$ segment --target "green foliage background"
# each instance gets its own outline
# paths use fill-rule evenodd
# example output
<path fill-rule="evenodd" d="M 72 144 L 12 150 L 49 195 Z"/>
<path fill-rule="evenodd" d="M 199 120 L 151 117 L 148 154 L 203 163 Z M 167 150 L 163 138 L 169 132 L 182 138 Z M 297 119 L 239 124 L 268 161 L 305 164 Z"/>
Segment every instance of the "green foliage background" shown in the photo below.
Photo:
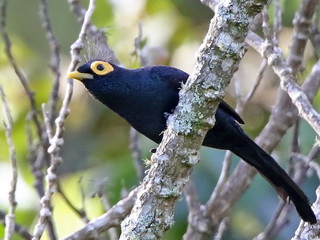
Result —
<path fill-rule="evenodd" d="M 71 113 L 66 122 L 65 141 L 62 154 L 64 162 L 59 171 L 63 189 L 74 204 L 79 208 L 84 207 L 91 219 L 103 213 L 103 208 L 98 198 L 91 195 L 96 191 L 97 182 L 106 178 L 105 191 L 112 205 L 119 200 L 123 191 L 128 191 L 139 184 L 129 148 L 129 127 L 127 123 L 88 95 L 81 84 L 76 82 L 71 107 Z M 198 1 L 190 0 L 133 1 L 127 0 L 115 1 L 105 1 L 97 0 L 97 6 L 93 18 L 93 23 L 106 30 L 110 45 L 122 63 L 129 68 L 139 66 L 139 60 L 132 53 L 134 49 L 134 39 L 138 33 L 138 23 L 142 23 L 147 47 L 160 47 L 167 50 L 169 56 L 163 63 L 191 72 L 194 61 L 195 52 L 202 41 L 213 13 Z M 34 91 L 38 106 L 47 101 L 52 85 L 52 74 L 49 69 L 50 57 L 48 44 L 39 17 L 39 1 L 22 1 L 12 0 L 9 4 L 7 23 L 15 58 L 27 76 L 31 87 Z M 32 230 L 39 206 L 39 200 L 32 185 L 34 180 L 28 161 L 28 145 L 25 129 L 29 124 L 26 120 L 29 109 L 29 102 L 3 51 L 4 45 L 1 39 L 0 44 L 0 83 L 5 90 L 14 120 L 14 140 L 18 156 L 19 174 L 17 219 L 18 223 Z M 233 209 L 230 220 L 230 227 L 223 239 L 249 239 L 260 233 L 271 218 L 278 201 L 277 193 L 258 175 L 250 188 Z M 70 46 L 77 37 L 80 25 L 69 9 L 67 1 L 49 1 L 49 11 L 54 31 L 61 47 L 61 85 L 60 96 L 63 96 L 66 79 L 66 68 L 70 60 L 69 51 Z M 268 70 L 264 83 L 243 114 L 246 123 L 245 130 L 253 137 L 257 135 L 267 121 L 269 112 L 277 94 L 278 79 Z M 219 176 L 224 152 L 210 149 L 202 149 L 201 162 L 196 166 L 192 176 L 201 199 L 204 203 L 209 197 Z M 53 197 L 54 213 L 59 237 L 66 236 L 84 224 L 66 205 L 58 194 Z M 9 155 L 3 126 L 0 124 L 0 180 L 2 188 L 0 194 L 0 210 L 7 211 L 7 188 L 10 177 Z M 243 94 L 247 92 L 254 78 L 259 65 L 255 64 L 260 57 L 250 49 L 241 65 L 236 77 L 241 78 L 241 90 Z M 288 48 L 288 40 L 292 30 L 291 23 L 299 4 L 298 0 L 282 0 L 284 11 L 283 19 L 285 26 L 281 39 L 284 53 Z M 176 224 L 166 235 L 165 239 L 181 239 L 187 225 L 187 209 L 183 196 L 176 208 Z M 284 167 L 290 154 L 291 133 L 289 131 L 274 154 Z M 301 144 L 304 154 L 314 145 L 315 134 L 304 122 L 301 127 Z M 292 234 L 299 220 L 296 213 L 291 213 L 292 219 L 289 227 L 276 239 L 288 239 Z M 149 150 L 157 146 L 141 135 L 140 142 L 144 158 L 150 158 Z M 316 182 L 311 179 L 302 186 L 313 203 L 315 197 Z M 226 100 L 234 106 L 232 85 Z M 310 66 L 315 60 L 312 53 L 307 55 Z M 2 238 L 4 227 L 0 224 L 0 238 Z M 310 70 L 307 63 L 305 74 Z M 88 1 L 82 1 L 86 7 Z M 235 158 L 234 165 L 239 161 Z M 20 239 L 16 234 L 14 239 Z"/>

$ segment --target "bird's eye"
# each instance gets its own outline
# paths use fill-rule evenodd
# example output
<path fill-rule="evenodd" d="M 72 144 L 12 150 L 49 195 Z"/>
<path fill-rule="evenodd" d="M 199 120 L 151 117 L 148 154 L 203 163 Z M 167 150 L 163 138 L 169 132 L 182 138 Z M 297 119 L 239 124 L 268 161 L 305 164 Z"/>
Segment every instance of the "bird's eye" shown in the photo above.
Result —
<path fill-rule="evenodd" d="M 103 71 L 104 70 L 104 66 L 101 64 L 100 63 L 97 67 L 97 68 L 99 71 Z"/>
<path fill-rule="evenodd" d="M 114 69 L 112 65 L 107 62 L 101 61 L 93 61 L 95 62 L 91 63 L 90 67 L 93 72 L 98 75 L 105 75 L 113 71 Z"/>

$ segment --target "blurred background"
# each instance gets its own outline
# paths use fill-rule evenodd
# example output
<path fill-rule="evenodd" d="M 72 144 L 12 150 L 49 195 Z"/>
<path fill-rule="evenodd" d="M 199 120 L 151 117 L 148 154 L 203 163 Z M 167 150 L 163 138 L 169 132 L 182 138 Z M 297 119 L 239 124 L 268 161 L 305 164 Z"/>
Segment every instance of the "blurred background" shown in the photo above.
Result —
<path fill-rule="evenodd" d="M 59 170 L 63 190 L 76 207 L 85 209 L 90 219 L 102 214 L 104 210 L 99 198 L 93 195 L 102 187 L 111 205 L 117 202 L 125 192 L 140 184 L 129 147 L 129 125 L 122 119 L 90 96 L 79 82 L 75 82 L 70 114 L 66 121 L 62 154 L 64 161 Z M 134 68 L 140 66 L 140 60 L 134 53 L 134 40 L 138 35 L 138 24 L 142 25 L 144 45 L 143 56 L 157 64 L 169 65 L 191 73 L 195 60 L 195 54 L 204 37 L 213 14 L 211 10 L 195 0 L 163 0 L 159 1 L 143 0 L 99 0 L 97 4 L 92 21 L 98 28 L 104 28 L 110 45 L 117 57 L 126 68 Z M 42 102 L 47 102 L 52 86 L 53 75 L 49 69 L 50 59 L 49 48 L 39 16 L 39 2 L 11 0 L 7 14 L 7 29 L 11 38 L 14 57 L 28 78 L 31 89 L 35 92 L 35 97 L 40 111 Z M 17 223 L 33 230 L 39 207 L 39 200 L 33 185 L 34 180 L 28 160 L 28 144 L 26 132 L 29 103 L 22 87 L 4 53 L 4 43 L 0 39 L 0 83 L 4 88 L 14 121 L 14 141 L 17 152 L 19 175 L 17 194 Z M 251 186 L 234 208 L 230 217 L 229 227 L 223 239 L 251 239 L 263 230 L 272 217 L 279 200 L 273 188 L 260 176 L 256 176 Z M 49 14 L 54 32 L 61 48 L 61 81 L 60 98 L 64 95 L 70 46 L 76 40 L 81 26 L 70 10 L 67 1 L 49 1 Z M 269 68 L 265 74 L 256 94 L 246 107 L 242 116 L 246 123 L 243 127 L 252 138 L 257 136 L 266 123 L 277 96 L 279 81 Z M 211 149 L 203 148 L 201 152 L 201 161 L 194 169 L 192 176 L 202 202 L 205 203 L 213 190 L 220 173 L 225 152 Z M 57 224 L 57 231 L 60 238 L 65 236 L 84 225 L 80 220 L 57 193 L 53 198 L 54 214 Z M 249 49 L 234 78 L 239 82 L 240 92 L 243 96 L 249 91 L 256 77 L 262 58 L 254 51 Z M 4 126 L 0 124 L 0 210 L 6 212 L 8 207 L 7 192 L 9 188 L 10 175 L 9 152 L 5 137 Z M 292 34 L 292 20 L 300 2 L 296 0 L 282 0 L 283 16 L 283 30 L 280 41 L 283 52 L 287 53 Z M 181 239 L 186 229 L 188 212 L 183 196 L 176 207 L 175 226 L 166 233 L 165 239 Z M 290 155 L 292 132 L 288 131 L 273 155 L 285 169 Z M 300 141 L 303 153 L 307 154 L 314 144 L 316 136 L 311 128 L 302 121 L 301 128 Z M 289 225 L 276 239 L 287 239 L 291 237 L 300 220 L 296 213 L 292 211 Z M 312 203 L 315 199 L 315 190 L 318 184 L 317 178 L 312 176 L 302 186 Z M 149 159 L 151 154 L 149 150 L 156 147 L 154 143 L 140 135 L 139 142 L 143 159 Z M 305 71 L 298 76 L 302 81 L 316 60 L 312 49 L 309 45 L 305 55 Z M 232 82 L 227 92 L 226 101 L 235 107 L 234 87 Z M 0 224 L 0 239 L 4 234 L 4 227 Z M 315 105 L 319 106 L 319 95 L 315 100 Z M 234 156 L 233 167 L 239 160 Z M 86 8 L 88 1 L 81 1 Z M 271 5 L 270 11 L 272 17 L 273 10 Z M 21 239 L 17 234 L 14 239 Z M 0 122 L 4 121 L 0 114 Z"/>

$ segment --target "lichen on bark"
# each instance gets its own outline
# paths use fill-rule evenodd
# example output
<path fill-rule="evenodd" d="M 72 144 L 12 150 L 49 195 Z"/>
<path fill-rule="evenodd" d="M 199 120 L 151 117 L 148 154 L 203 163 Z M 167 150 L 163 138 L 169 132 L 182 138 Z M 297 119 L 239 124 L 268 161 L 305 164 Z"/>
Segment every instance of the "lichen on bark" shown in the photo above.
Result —
<path fill-rule="evenodd" d="M 198 151 L 206 133 L 215 123 L 214 115 L 219 103 L 225 94 L 225 89 L 229 83 L 246 49 L 244 41 L 248 31 L 250 22 L 268 1 L 253 1 L 239 0 L 237 1 L 224 1 L 216 7 L 215 15 L 211 21 L 208 32 L 197 54 L 197 59 L 194 70 L 180 92 L 180 99 L 173 115 L 169 117 L 167 122 L 168 128 L 164 133 L 163 140 L 152 157 L 153 164 L 144 180 L 135 205 L 131 213 L 121 225 L 122 229 L 121 240 L 128 239 L 161 239 L 165 231 L 169 229 L 173 224 L 174 207 L 192 171 L 192 167 L 199 161 Z"/>

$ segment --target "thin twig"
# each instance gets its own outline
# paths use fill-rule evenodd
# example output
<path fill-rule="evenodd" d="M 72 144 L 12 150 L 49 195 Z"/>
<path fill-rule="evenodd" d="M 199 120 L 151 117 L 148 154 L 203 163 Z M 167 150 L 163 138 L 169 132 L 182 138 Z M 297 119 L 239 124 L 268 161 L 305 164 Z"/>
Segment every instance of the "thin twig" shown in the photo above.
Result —
<path fill-rule="evenodd" d="M 143 47 L 144 47 L 142 43 L 143 43 L 143 30 L 142 23 L 139 23 L 138 26 L 138 36 L 135 38 L 134 43 L 134 53 L 140 60 L 141 67 L 142 66 L 146 66 L 147 62 L 146 58 L 145 57 L 142 53 Z"/>
<path fill-rule="evenodd" d="M 50 142 L 53 136 L 53 133 L 50 121 L 50 113 L 47 109 L 47 105 L 45 104 L 40 105 L 42 106 L 42 113 L 44 120 L 44 124 L 47 136 L 49 140 Z"/>
<path fill-rule="evenodd" d="M 51 61 L 49 65 L 54 75 L 54 79 L 53 84 L 52 91 L 49 98 L 49 106 L 48 115 L 49 121 L 52 126 L 53 122 L 53 121 L 56 116 L 56 111 L 58 100 L 58 94 L 60 83 L 60 78 L 61 74 L 60 69 L 60 47 L 56 38 L 54 34 L 49 16 L 48 9 L 48 1 L 46 0 L 41 0 L 40 3 L 40 10 L 39 12 L 42 19 L 42 25 L 44 30 L 45 30 L 47 41 L 48 39 L 48 44 L 50 48 Z"/>
<path fill-rule="evenodd" d="M 57 173 L 56 173 L 58 166 L 62 163 L 62 159 L 60 155 L 60 148 L 63 144 L 63 139 L 62 137 L 64 122 L 69 113 L 69 104 L 71 100 L 73 89 L 73 79 L 68 79 L 66 90 L 61 109 L 60 110 L 59 115 L 55 122 L 56 126 L 55 133 L 50 142 L 50 147 L 48 148 L 51 158 L 51 162 L 50 166 L 47 171 L 46 181 L 47 185 L 46 187 L 45 194 L 41 200 L 41 205 L 40 216 L 38 222 L 35 227 L 33 240 L 39 240 L 41 237 L 45 228 L 47 221 L 51 218 L 52 214 L 51 201 L 51 196 L 56 192 L 55 188 L 57 180 Z M 80 32 L 79 37 L 76 41 L 71 47 L 71 53 L 72 59 L 70 64 L 68 68 L 68 73 L 75 69 L 76 66 L 80 59 L 79 54 L 82 48 L 88 26 L 95 7 L 95 0 L 91 0 L 87 11 L 85 15 L 83 24 Z"/>
<path fill-rule="evenodd" d="M 56 173 L 56 169 L 60 162 L 54 162 L 52 161 L 49 168 L 47 169 L 46 182 L 46 188 L 43 195 L 40 200 L 41 208 L 37 225 L 35 226 L 33 235 L 33 240 L 40 239 L 46 227 L 48 235 L 51 240 L 56 240 L 57 238 L 54 223 L 52 219 L 52 213 L 53 209 L 51 205 L 51 197 L 55 190 L 53 187 L 57 178 Z M 51 141 L 50 136 L 51 138 L 52 132 L 49 117 L 45 108 L 45 104 L 42 104 L 44 122 L 47 134 L 47 138 Z"/>
<path fill-rule="evenodd" d="M 134 162 L 134 165 L 136 169 L 139 181 L 142 181 L 145 175 L 145 168 L 144 164 L 142 160 L 142 156 L 141 149 L 139 145 L 139 132 L 138 132 L 133 128 L 131 126 L 130 131 L 130 149 L 132 153 L 132 157 Z"/>
<path fill-rule="evenodd" d="M 37 135 L 40 144 L 37 151 L 37 155 L 35 165 L 36 163 L 36 167 L 32 166 L 32 167 L 37 174 L 35 177 L 38 182 L 37 190 L 40 197 L 42 197 L 43 191 L 41 185 L 42 179 L 38 180 L 43 174 L 38 172 L 40 172 L 44 163 L 48 161 L 48 155 L 45 150 L 47 147 L 47 140 L 45 139 L 45 135 L 43 135 L 42 126 L 37 114 L 37 106 L 33 91 L 31 89 L 28 83 L 28 80 L 18 65 L 14 56 L 11 49 L 11 41 L 8 33 L 6 27 L 6 20 L 7 6 L 8 0 L 3 0 L 1 6 L 1 10 L 0 17 L 1 15 L 0 24 L 0 28 L 5 47 L 5 51 L 6 55 L 20 82 L 25 92 L 30 103 L 30 111 L 29 116 L 30 114 L 32 120 L 35 125 Z"/>
<path fill-rule="evenodd" d="M 291 69 L 291 74 L 295 77 L 297 72 L 299 72 L 302 68 L 303 57 L 305 52 L 306 44 L 309 37 L 309 30 L 316 7 L 318 0 L 306 0 L 301 2 L 299 10 L 297 11 L 293 20 L 294 29 L 294 33 L 292 39 L 289 55 L 286 62 Z"/>
<path fill-rule="evenodd" d="M 20 224 L 15 223 L 14 228 L 15 233 L 19 234 L 23 239 L 27 240 L 31 240 L 32 238 L 32 236 L 24 226 L 18 225 Z M 6 226 L 6 214 L 2 211 L 0 209 L 0 219 L 3 225 Z"/>
<path fill-rule="evenodd" d="M 205 206 L 201 205 L 198 194 L 197 193 L 196 188 L 193 182 L 189 181 L 184 188 L 184 192 L 186 199 L 187 204 L 189 213 L 188 218 L 188 227 L 186 232 L 183 237 L 184 240 L 193 239 L 193 233 L 198 234 L 192 229 L 196 229 L 201 228 L 202 235 L 203 234 L 207 236 L 210 235 L 210 231 L 212 223 L 211 219 L 207 218 L 206 216 L 207 212 L 205 210 Z"/>
<path fill-rule="evenodd" d="M 186 202 L 188 206 L 189 211 L 189 215 L 191 214 L 195 214 L 200 211 L 201 205 L 196 189 L 193 182 L 191 181 L 189 181 L 186 185 L 184 189 L 185 197 L 186 195 Z"/>
<path fill-rule="evenodd" d="M 299 137 L 300 123 L 299 119 L 298 119 L 294 126 L 292 139 L 291 148 L 291 152 L 294 153 L 299 153 L 301 152 L 301 148 L 299 142 Z"/>
<path fill-rule="evenodd" d="M 217 232 L 214 237 L 214 240 L 221 240 L 223 237 L 224 232 L 227 230 L 227 225 L 229 220 L 230 219 L 226 218 L 224 219 L 223 219 L 218 228 Z"/>
<path fill-rule="evenodd" d="M 99 197 L 102 204 L 105 212 L 109 211 L 111 209 L 111 205 L 109 200 L 106 194 L 105 193 L 105 189 L 104 191 L 107 182 L 107 178 L 106 178 L 99 180 L 96 185 L 96 191 L 93 195 L 93 197 L 97 195 Z M 107 230 L 107 231 L 110 240 L 118 240 L 119 238 L 119 236 L 115 228 L 111 228 Z"/>
<path fill-rule="evenodd" d="M 83 222 L 88 223 L 90 220 L 87 215 L 85 210 L 83 209 L 85 208 L 79 209 L 75 207 L 75 206 L 66 195 L 63 190 L 61 186 L 60 181 L 58 181 L 57 184 L 57 193 L 59 193 L 62 198 L 69 208 L 82 219 Z"/>
<path fill-rule="evenodd" d="M 26 131 L 27 139 L 28 153 L 28 157 L 29 163 L 31 167 L 33 176 L 34 176 L 34 180 L 33 185 L 36 190 L 39 197 L 40 199 L 44 194 L 44 184 L 43 182 L 44 174 L 42 170 L 44 165 L 43 157 L 44 159 L 42 148 L 39 151 L 38 147 L 37 142 L 34 138 L 32 128 L 32 124 L 30 118 L 30 114 L 28 114 L 25 121 L 26 121 Z"/>
<path fill-rule="evenodd" d="M 273 38 L 272 37 L 272 32 L 273 32 L 269 23 L 269 14 L 266 6 L 265 6 L 262 12 L 262 28 L 266 41 L 271 42 L 272 42 Z"/>
<path fill-rule="evenodd" d="M 100 233 L 104 232 L 112 227 L 118 226 L 121 222 L 130 212 L 136 200 L 137 196 L 137 192 L 139 191 L 139 187 L 130 192 L 128 196 L 114 205 L 109 211 L 102 215 L 92 220 L 82 228 L 78 230 L 70 235 L 61 240 L 76 240 L 93 239 L 97 239 Z"/>
<path fill-rule="evenodd" d="M 206 206 L 208 214 L 210 214 L 210 207 L 216 199 L 228 178 L 230 173 L 231 161 L 233 154 L 231 151 L 227 151 L 224 158 L 223 163 L 222 170 L 215 188 L 209 199 L 206 204 Z"/>
<path fill-rule="evenodd" d="M 273 2 L 275 10 L 274 20 L 273 29 L 273 42 L 276 44 L 280 43 L 279 42 L 279 38 L 282 31 L 282 10 L 281 5 L 279 1 L 280 0 L 274 0 Z"/>
<path fill-rule="evenodd" d="M 5 219 L 6 226 L 5 231 L 5 240 L 11 240 L 13 236 L 15 229 L 15 210 L 17 205 L 16 198 L 15 194 L 16 194 L 18 175 L 17 163 L 16 152 L 12 134 L 13 130 L 13 121 L 5 94 L 1 85 L 0 86 L 0 95 L 2 100 L 3 106 L 3 110 L 5 118 L 4 122 L 6 133 L 6 138 L 9 146 L 9 150 L 11 163 L 11 180 L 10 189 L 8 195 L 9 203 L 9 207 L 8 212 Z"/>
<path fill-rule="evenodd" d="M 4 43 L 5 47 L 5 52 L 10 63 L 20 81 L 21 85 L 22 85 L 30 103 L 31 111 L 31 115 L 36 127 L 37 132 L 39 139 L 42 139 L 42 127 L 37 115 L 37 109 L 36 102 L 34 97 L 34 93 L 30 88 L 29 86 L 27 77 L 25 76 L 20 68 L 16 62 L 16 60 L 13 55 L 12 53 L 11 46 L 11 41 L 8 33 L 6 29 L 6 22 L 7 16 L 6 18 L 8 0 L 3 0 L 1 5 L 0 8 L 0 29 Z"/>
<path fill-rule="evenodd" d="M 317 58 L 320 58 L 320 32 L 317 26 L 318 25 L 312 24 L 310 28 L 310 31 L 309 38 L 315 50 L 314 51 Z"/>
<path fill-rule="evenodd" d="M 265 45 L 263 40 L 259 36 L 252 32 L 248 32 L 247 42 L 254 48 L 263 56 L 268 58 L 268 62 L 272 67 L 274 71 L 279 77 L 281 81 L 281 85 L 282 89 L 286 91 L 289 95 L 293 103 L 298 109 L 300 114 L 309 124 L 316 132 L 320 137 L 320 115 L 312 106 L 305 92 L 303 92 L 299 86 L 298 86 L 290 68 L 281 57 L 281 49 L 275 46 Z"/>
<path fill-rule="evenodd" d="M 264 74 L 268 66 L 267 61 L 266 59 L 263 59 L 261 64 L 260 65 L 257 76 L 250 90 L 246 96 L 244 97 L 242 101 L 240 101 L 242 108 L 238 107 L 237 105 L 236 110 L 240 115 L 243 111 L 243 108 L 252 98 L 256 92 L 262 80 Z M 237 104 L 238 106 L 238 101 Z"/>
<path fill-rule="evenodd" d="M 317 176 L 320 180 L 320 165 L 318 163 L 312 162 L 310 163 L 309 164 L 310 168 L 314 170 L 317 175 Z"/>
<path fill-rule="evenodd" d="M 132 151 L 132 155 L 134 162 L 135 167 L 138 175 L 139 180 L 142 181 L 145 175 L 145 167 L 143 162 L 142 159 L 141 149 L 139 145 L 139 134 L 135 129 L 131 127 L 130 130 L 130 150 Z M 138 25 L 138 36 L 135 38 L 134 43 L 134 50 L 133 54 L 137 56 L 140 60 L 141 67 L 142 66 L 146 66 L 146 60 L 142 54 L 142 44 L 143 32 L 142 25 L 140 22 Z"/>

